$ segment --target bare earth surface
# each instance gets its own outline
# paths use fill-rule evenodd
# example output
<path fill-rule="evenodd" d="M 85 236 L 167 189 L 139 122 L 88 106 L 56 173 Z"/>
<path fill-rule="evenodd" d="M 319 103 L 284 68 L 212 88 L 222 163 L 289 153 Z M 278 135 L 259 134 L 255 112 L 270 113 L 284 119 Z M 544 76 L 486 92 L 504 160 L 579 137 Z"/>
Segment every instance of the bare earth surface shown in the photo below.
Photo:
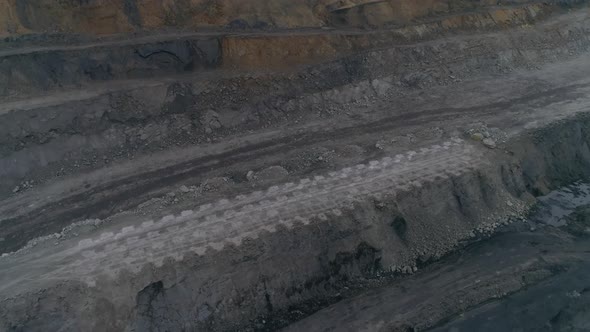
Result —
<path fill-rule="evenodd" d="M 264 192 L 256 192 L 230 200 L 221 200 L 213 204 L 200 206 L 197 211 L 187 210 L 177 217 L 168 216 L 157 222 L 147 220 L 139 227 L 125 227 L 119 234 L 104 233 L 95 239 L 83 240 L 74 248 L 65 247 L 62 251 L 41 254 L 25 255 L 22 260 L 16 257 L 15 262 L 2 262 L 16 267 L 5 269 L 2 292 L 22 291 L 18 287 L 20 275 L 36 275 L 37 281 L 79 278 L 92 284 L 95 274 L 106 274 L 115 279 L 121 268 L 139 272 L 144 265 L 151 263 L 160 268 L 167 257 L 180 261 L 189 250 L 202 255 L 210 248 L 220 251 L 227 244 L 240 245 L 245 238 L 256 239 L 261 231 L 274 232 L 280 225 L 290 228 L 296 221 L 306 225 L 313 219 L 327 220 L 326 214 L 342 215 L 341 209 L 353 206 L 354 202 L 368 196 L 376 196 L 401 190 L 407 190 L 448 174 L 460 175 L 464 168 L 476 167 L 479 161 L 478 154 L 470 146 L 460 141 L 445 143 L 395 156 L 348 168 L 330 174 L 270 188 Z M 40 270 L 23 273 L 20 268 L 32 265 Z M 31 257 L 37 257 L 37 261 L 27 261 Z M 57 266 L 59 271 L 50 271 Z M 24 290 L 31 286 L 25 285 Z"/>
<path fill-rule="evenodd" d="M 98 280 L 116 280 L 122 271 L 140 273 L 147 266 L 157 269 L 170 259 L 181 263 L 187 254 L 206 255 L 230 245 L 239 247 L 245 239 L 257 239 L 261 232 L 272 233 L 279 228 L 291 229 L 295 224 L 325 223 L 353 207 L 355 202 L 382 195 L 415 190 L 429 182 L 459 176 L 465 170 L 474 170 L 494 161 L 494 154 L 480 143 L 454 139 L 414 150 L 294 182 L 196 207 L 161 219 L 144 218 L 140 225 L 120 227 L 107 226 L 110 231 L 99 231 L 69 240 L 52 239 L 35 247 L 2 258 L 2 294 L 9 297 L 30 289 L 46 287 L 61 280 L 79 280 L 93 287 Z M 402 287 L 375 293 L 362 300 L 354 299 L 317 314 L 293 327 L 291 329 L 332 330 L 314 319 L 354 330 L 376 330 L 397 322 L 410 322 L 416 313 L 413 308 L 432 308 L 451 295 L 440 290 L 441 280 L 449 280 L 448 291 L 459 297 L 470 288 L 483 282 L 500 295 L 509 292 L 512 287 L 503 276 L 514 272 L 515 267 L 528 266 L 538 261 L 539 247 L 519 247 L 516 255 L 505 256 L 512 243 L 525 243 L 530 235 L 508 235 L 463 254 L 470 257 L 452 264 L 440 263 L 417 279 L 404 282 Z M 512 80 L 498 82 L 498 86 L 510 87 L 513 82 L 529 81 L 533 77 L 539 82 L 541 77 L 550 77 L 555 85 L 566 79 L 570 84 L 554 89 L 548 81 L 535 84 L 535 94 L 499 104 L 476 106 L 473 97 L 466 101 L 470 107 L 442 108 L 440 113 L 433 110 L 413 116 L 405 114 L 408 129 L 416 120 L 423 128 L 429 122 L 448 131 L 468 128 L 473 113 L 491 125 L 510 124 L 501 128 L 509 135 L 587 110 L 590 100 L 585 98 L 590 88 L 580 68 L 589 68 L 587 58 L 580 58 L 571 62 L 531 74 L 515 75 Z M 567 262 L 571 255 L 585 257 L 583 244 L 574 254 L 558 252 L 540 260 Z M 454 120 L 436 121 L 451 114 L 456 114 Z M 432 293 L 428 291 L 428 283 L 420 279 L 433 280 Z M 406 293 L 421 295 L 403 300 Z M 374 303 L 375 309 L 366 308 L 364 302 Z M 17 202 L 26 205 L 26 198 L 22 197 Z M 519 118 L 518 122 L 508 122 L 508 118 Z M 388 126 L 383 120 L 376 127 Z M 506 91 L 502 88 L 499 92 L 506 97 Z M 573 69 L 570 75 L 565 74 L 568 68 Z M 551 76 L 558 71 L 564 76 Z M 352 316 L 343 316 L 343 312 L 350 312 Z M 326 316 L 333 312 L 338 318 Z M 491 280 L 482 279 L 486 274 Z M 478 82 L 469 82 L 471 87 Z M 447 99 L 440 104 L 450 103 Z"/>
<path fill-rule="evenodd" d="M 315 38 L 325 34 L 351 42 L 348 54 L 318 59 L 283 71 L 247 71 L 218 66 L 220 44 L 201 44 L 214 33 L 147 36 L 133 40 L 112 38 L 88 44 L 16 48 L 0 51 L 0 61 L 23 57 L 60 58 L 46 65 L 57 74 L 47 86 L 42 84 L 21 95 L 0 97 L 0 119 L 6 131 L 0 137 L 0 262 L 0 331 L 405 331 L 586 331 L 590 329 L 588 210 L 589 187 L 576 181 L 590 177 L 590 40 L 587 35 L 590 12 L 585 8 L 564 10 L 537 25 L 501 26 L 501 30 L 451 34 L 430 41 L 426 31 L 421 42 L 368 47 L 362 53 L 351 46 L 371 36 L 361 30 L 306 30 L 274 33 L 236 33 L 235 38 Z M 128 79 L 125 66 L 108 68 L 109 77 L 88 83 L 77 76 L 89 65 L 96 76 L 104 69 L 99 59 L 87 56 L 91 49 L 138 66 L 148 77 Z M 198 44 L 186 58 L 205 63 L 178 67 L 184 45 Z M 142 47 L 154 48 L 155 59 L 126 61 Z M 6 69 L 24 84 L 39 73 Z M 437 26 L 434 19 L 422 28 Z"/>
<path fill-rule="evenodd" d="M 286 331 L 383 331 L 412 326 L 416 328 L 440 325 L 428 331 L 505 331 L 510 330 L 533 331 L 586 331 L 589 326 L 590 310 L 588 292 L 590 281 L 585 277 L 590 267 L 588 235 L 588 204 L 590 197 L 587 184 L 579 184 L 553 192 L 542 199 L 540 206 L 525 223 L 507 226 L 491 239 L 474 244 L 424 269 L 417 275 L 392 282 L 389 286 L 377 288 L 359 296 L 342 301 L 284 329 Z M 478 296 L 489 296 L 489 300 L 479 305 L 472 305 Z M 461 313 L 445 317 L 454 307 L 461 307 Z M 583 233 L 571 231 L 577 227 L 582 227 Z"/>

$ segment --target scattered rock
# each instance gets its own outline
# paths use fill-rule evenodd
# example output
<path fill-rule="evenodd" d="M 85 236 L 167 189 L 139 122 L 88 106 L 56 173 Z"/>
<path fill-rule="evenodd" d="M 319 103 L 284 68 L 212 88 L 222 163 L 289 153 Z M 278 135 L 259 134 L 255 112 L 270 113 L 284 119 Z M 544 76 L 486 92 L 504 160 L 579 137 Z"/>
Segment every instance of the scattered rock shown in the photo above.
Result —
<path fill-rule="evenodd" d="M 178 189 L 183 193 L 187 193 L 191 191 L 190 190 L 187 186 L 183 185 Z"/>
<path fill-rule="evenodd" d="M 158 204 L 161 204 L 161 199 L 159 198 L 153 198 L 151 199 L 138 205 L 138 209 L 143 209 L 151 207 Z"/>
<path fill-rule="evenodd" d="M 482 141 L 485 139 L 491 139 L 496 145 L 498 142 L 502 143 L 506 142 L 508 137 L 507 134 L 500 129 L 494 127 L 490 128 L 484 123 L 475 123 L 472 128 L 466 132 L 469 137 L 476 141 Z"/>
<path fill-rule="evenodd" d="M 289 175 L 289 172 L 284 168 L 280 166 L 271 166 L 256 173 L 255 176 L 256 181 L 263 182 L 272 182 L 284 179 Z"/>
<path fill-rule="evenodd" d="M 201 192 L 205 192 L 218 191 L 227 188 L 229 185 L 230 179 L 225 177 L 214 177 L 216 178 L 207 179 L 201 186 Z"/>
<path fill-rule="evenodd" d="M 419 89 L 424 87 L 429 83 L 432 81 L 432 80 L 429 74 L 421 72 L 414 72 L 409 74 L 405 75 L 400 79 L 400 83 L 404 86 L 412 88 Z"/>
<path fill-rule="evenodd" d="M 20 186 L 16 186 L 13 190 L 12 192 L 14 193 L 18 193 L 20 190 Z"/>
<path fill-rule="evenodd" d="M 581 297 L 581 293 L 576 290 L 573 290 L 573 291 L 566 293 L 566 297 L 567 296 L 570 298 L 579 298 Z"/>
<path fill-rule="evenodd" d="M 472 139 L 476 141 L 483 141 L 484 139 L 484 135 L 482 133 L 476 132 L 478 133 L 473 133 L 471 136 Z"/>
<path fill-rule="evenodd" d="M 408 266 L 406 266 L 404 267 L 402 272 L 405 274 L 413 274 L 414 271 L 413 271 L 412 267 Z"/>
<path fill-rule="evenodd" d="M 215 129 L 220 129 L 222 126 L 220 122 L 218 121 L 220 120 L 214 120 L 209 123 L 210 128 Z"/>
<path fill-rule="evenodd" d="M 482 143 L 487 147 L 491 149 L 495 149 L 496 148 L 496 144 L 494 140 L 489 138 L 485 138 L 487 139 L 483 139 Z"/>
<path fill-rule="evenodd" d="M 339 149 L 338 154 L 343 157 L 355 157 L 362 156 L 365 152 L 363 148 L 357 145 L 348 145 Z"/>
<path fill-rule="evenodd" d="M 255 175 L 254 171 L 248 171 L 246 175 L 247 180 L 251 182 L 255 180 Z"/>
<path fill-rule="evenodd" d="M 215 130 L 222 128 L 222 124 L 219 120 L 219 114 L 213 110 L 209 110 L 204 113 L 204 114 L 201 119 L 201 121 L 207 133 L 212 133 L 214 129 Z"/>

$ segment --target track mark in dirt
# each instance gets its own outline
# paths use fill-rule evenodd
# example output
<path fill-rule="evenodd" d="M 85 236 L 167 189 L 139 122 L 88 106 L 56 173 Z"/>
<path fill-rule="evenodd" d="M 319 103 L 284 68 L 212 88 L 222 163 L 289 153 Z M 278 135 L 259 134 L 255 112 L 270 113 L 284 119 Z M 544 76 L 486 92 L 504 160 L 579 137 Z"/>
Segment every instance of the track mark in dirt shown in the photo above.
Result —
<path fill-rule="evenodd" d="M 327 141 L 335 141 L 356 135 L 382 132 L 406 126 L 412 126 L 444 120 L 453 117 L 465 117 L 475 115 L 479 117 L 508 111 L 516 105 L 527 104 L 534 100 L 537 104 L 548 104 L 565 98 L 574 99 L 579 95 L 577 89 L 587 87 L 589 84 L 576 84 L 545 91 L 537 92 L 513 99 L 481 106 L 431 109 L 399 115 L 351 127 L 340 128 L 329 132 L 316 132 L 293 135 L 249 145 L 218 154 L 205 156 L 169 167 L 128 177 L 124 179 L 95 186 L 89 190 L 66 198 L 51 205 L 41 206 L 27 214 L 1 221 L 5 236 L 4 251 L 15 251 L 29 240 L 42 234 L 27 234 L 38 230 L 22 226 L 42 223 L 48 230 L 58 231 L 66 225 L 78 219 L 91 218 L 105 218 L 118 210 L 130 208 L 146 200 L 146 193 L 215 170 L 220 164 L 230 165 L 245 161 L 260 159 L 267 155 L 280 153 L 286 149 L 294 149 Z M 78 203 L 85 202 L 83 206 Z"/>
<path fill-rule="evenodd" d="M 327 221 L 332 216 L 341 216 L 345 211 L 353 208 L 355 203 L 371 197 L 379 198 L 386 194 L 394 194 L 445 177 L 455 176 L 474 168 L 483 162 L 479 152 L 472 146 L 458 139 L 443 144 L 351 167 L 324 175 L 272 187 L 263 192 L 257 192 L 200 206 L 194 210 L 185 211 L 178 216 L 168 216 L 157 222 L 149 220 L 136 227 L 132 226 L 123 228 L 119 233 L 105 233 L 96 238 L 80 240 L 78 246 L 44 259 L 41 268 L 52 279 L 63 279 L 80 278 L 92 285 L 94 277 L 105 274 L 114 278 L 122 269 L 137 273 L 147 264 L 162 265 L 166 259 L 183 260 L 187 254 L 203 255 L 209 250 L 221 250 L 227 245 L 240 245 L 245 238 L 257 238 L 261 232 L 275 232 L 278 227 L 292 228 L 296 224 L 307 224 Z M 40 264 L 40 262 L 23 262 L 22 264 Z M 54 266 L 60 266 L 59 270 L 52 270 Z"/>

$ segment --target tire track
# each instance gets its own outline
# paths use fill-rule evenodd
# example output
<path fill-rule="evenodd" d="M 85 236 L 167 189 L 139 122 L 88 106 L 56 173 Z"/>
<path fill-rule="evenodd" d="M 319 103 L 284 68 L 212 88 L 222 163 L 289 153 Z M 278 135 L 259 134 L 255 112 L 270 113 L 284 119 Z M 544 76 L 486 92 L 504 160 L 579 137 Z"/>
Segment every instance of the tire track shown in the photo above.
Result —
<path fill-rule="evenodd" d="M 96 238 L 82 240 L 75 250 L 69 252 L 65 263 L 70 267 L 55 271 L 54 278 L 70 278 L 73 274 L 91 283 L 94 277 L 103 274 L 114 277 L 124 269 L 136 274 L 148 263 L 160 268 L 166 259 L 182 261 L 187 254 L 206 255 L 209 250 L 219 251 L 229 245 L 239 246 L 245 238 L 255 239 L 264 232 L 276 232 L 281 226 L 290 229 L 296 225 L 322 222 L 341 215 L 356 203 L 371 197 L 380 197 L 385 194 L 408 190 L 426 183 L 461 174 L 477 166 L 481 161 L 479 154 L 473 147 L 461 141 L 457 140 L 432 147 L 347 168 L 325 175 L 272 187 L 266 191 L 237 196 L 231 200 L 223 199 L 215 203 L 202 205 L 195 211 L 185 211 L 179 216 L 167 216 L 156 222 L 150 220 L 137 227 L 125 227 L 118 233 L 104 233 Z"/>

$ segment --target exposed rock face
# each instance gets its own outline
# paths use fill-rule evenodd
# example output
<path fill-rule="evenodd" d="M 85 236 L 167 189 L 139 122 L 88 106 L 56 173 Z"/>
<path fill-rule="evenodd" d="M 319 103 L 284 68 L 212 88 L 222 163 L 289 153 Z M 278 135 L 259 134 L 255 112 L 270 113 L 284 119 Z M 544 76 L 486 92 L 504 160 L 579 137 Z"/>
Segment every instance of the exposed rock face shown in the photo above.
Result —
<path fill-rule="evenodd" d="M 360 52 L 386 48 L 394 44 L 405 44 L 430 40 L 452 31 L 495 31 L 517 26 L 530 26 L 548 17 L 558 7 L 540 3 L 535 3 L 522 6 L 513 6 L 473 12 L 462 12 L 455 15 L 448 15 L 426 22 L 379 30 L 337 29 L 330 31 L 313 30 L 247 33 L 228 33 L 221 31 L 203 34 L 199 33 L 173 33 L 128 37 L 124 35 L 102 38 L 77 36 L 70 34 L 59 34 L 25 35 L 0 41 L 0 98 L 51 90 L 60 87 L 70 87 L 91 82 L 102 82 L 113 80 L 140 79 L 158 77 L 164 74 L 192 73 L 221 68 L 231 70 L 291 70 L 296 66 L 303 66 L 331 61 Z M 405 86 L 418 86 L 428 78 L 421 71 L 403 79 Z M 364 61 L 360 58 L 348 65 L 356 69 Z M 173 103 L 187 102 L 184 97 Z M 247 24 L 247 20 L 235 25 Z M 17 48 L 22 44 L 24 49 Z M 190 93 L 182 95 L 188 97 Z"/>
<path fill-rule="evenodd" d="M 191 29 L 206 27 L 248 29 L 273 28 L 293 28 L 335 26 L 377 26 L 389 24 L 402 24 L 417 19 L 438 14 L 474 9 L 478 7 L 506 3 L 516 3 L 533 2 L 526 0 L 499 1 L 483 0 L 317 0 L 310 1 L 302 0 L 245 0 L 241 1 L 223 0 L 115 0 L 59 1 L 49 0 L 0 0 L 0 35 L 17 35 L 29 33 L 50 33 L 54 32 L 92 34 L 107 34 L 154 29 L 165 27 L 187 28 Z M 552 2 L 570 3 L 578 0 L 561 0 Z"/>

